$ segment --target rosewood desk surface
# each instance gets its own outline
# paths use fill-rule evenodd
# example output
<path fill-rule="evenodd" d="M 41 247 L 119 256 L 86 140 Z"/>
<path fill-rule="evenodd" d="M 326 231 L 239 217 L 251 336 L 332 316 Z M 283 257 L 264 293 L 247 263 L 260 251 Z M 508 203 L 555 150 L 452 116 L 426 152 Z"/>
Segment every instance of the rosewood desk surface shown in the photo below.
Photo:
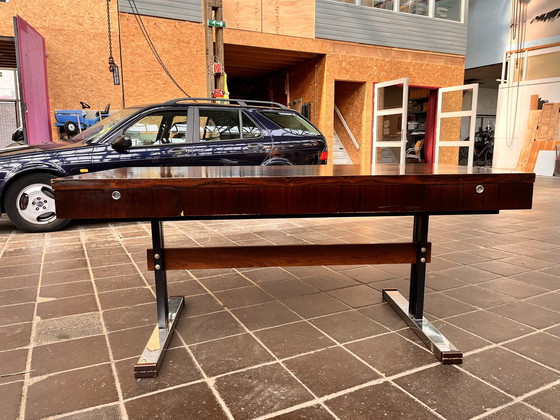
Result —
<path fill-rule="evenodd" d="M 422 164 L 405 165 L 377 165 L 369 168 L 352 165 L 331 166 L 163 167 L 145 167 L 123 168 L 57 179 L 53 180 L 58 216 L 62 218 L 87 219 L 119 219 L 188 218 L 226 216 L 318 216 L 360 213 L 430 214 L 495 212 L 504 209 L 531 209 L 534 174 L 480 167 L 471 168 Z"/>

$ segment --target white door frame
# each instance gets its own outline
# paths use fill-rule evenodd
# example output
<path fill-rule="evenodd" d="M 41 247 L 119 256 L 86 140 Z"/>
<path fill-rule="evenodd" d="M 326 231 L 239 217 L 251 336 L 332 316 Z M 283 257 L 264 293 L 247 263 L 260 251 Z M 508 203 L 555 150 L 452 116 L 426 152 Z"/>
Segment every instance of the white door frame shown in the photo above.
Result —
<path fill-rule="evenodd" d="M 372 164 L 376 165 L 377 149 L 379 147 L 400 147 L 400 164 L 405 164 L 405 158 L 407 139 L 406 132 L 407 122 L 408 88 L 408 77 L 374 84 L 374 99 L 373 122 L 372 151 Z M 401 133 L 401 140 L 397 141 L 379 141 L 377 137 L 378 121 L 378 117 L 389 115 L 400 115 L 402 116 Z M 398 85 L 403 85 L 403 95 L 401 107 L 397 108 L 383 109 L 379 109 L 379 90 L 391 86 L 395 86 Z"/>
<path fill-rule="evenodd" d="M 438 102 L 436 124 L 436 135 L 434 159 L 434 164 L 439 164 L 439 157 L 440 147 L 468 147 L 468 159 L 467 166 L 472 168 L 474 154 L 475 134 L 476 118 L 477 112 L 478 84 L 463 85 L 438 89 Z M 460 118 L 463 117 L 470 117 L 469 141 L 446 141 L 441 139 L 441 119 L 446 118 Z M 442 112 L 442 104 L 443 94 L 447 92 L 462 91 L 468 90 L 472 90 L 471 106 L 469 111 L 460 111 Z"/>

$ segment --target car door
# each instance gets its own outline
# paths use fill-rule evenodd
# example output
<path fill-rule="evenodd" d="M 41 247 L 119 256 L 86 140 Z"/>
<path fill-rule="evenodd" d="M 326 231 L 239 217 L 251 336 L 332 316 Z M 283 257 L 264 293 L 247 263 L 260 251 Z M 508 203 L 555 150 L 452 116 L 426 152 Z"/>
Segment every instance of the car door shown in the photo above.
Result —
<path fill-rule="evenodd" d="M 198 124 L 198 129 L 195 128 L 194 138 L 191 150 L 191 164 L 199 166 L 257 165 L 261 164 L 266 158 L 270 152 L 272 144 L 270 136 L 266 135 L 250 117 L 241 108 L 217 107 L 195 107 L 194 114 L 194 124 Z"/>
<path fill-rule="evenodd" d="M 92 171 L 113 168 L 128 166 L 189 166 L 190 162 L 190 147 L 192 143 L 193 131 L 190 127 L 189 119 L 190 107 L 170 110 L 157 110 L 145 113 L 137 117 L 117 133 L 114 138 L 125 136 L 130 138 L 132 143 L 131 147 L 125 150 L 118 151 L 113 149 L 110 144 L 99 145 L 94 152 Z"/>

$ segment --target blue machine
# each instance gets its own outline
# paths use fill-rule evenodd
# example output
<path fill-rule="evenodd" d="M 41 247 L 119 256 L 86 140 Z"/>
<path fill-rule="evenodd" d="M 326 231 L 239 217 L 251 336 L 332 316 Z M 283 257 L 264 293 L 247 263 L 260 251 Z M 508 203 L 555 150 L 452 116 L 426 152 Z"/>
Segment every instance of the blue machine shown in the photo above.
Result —
<path fill-rule="evenodd" d="M 71 137 L 81 131 L 86 129 L 95 124 L 102 119 L 106 118 L 109 114 L 110 105 L 109 103 L 103 111 L 97 111 L 93 117 L 88 117 L 88 112 L 85 110 L 91 108 L 86 102 L 80 102 L 82 109 L 80 110 L 58 110 L 54 112 L 55 120 L 55 126 L 65 132 Z"/>

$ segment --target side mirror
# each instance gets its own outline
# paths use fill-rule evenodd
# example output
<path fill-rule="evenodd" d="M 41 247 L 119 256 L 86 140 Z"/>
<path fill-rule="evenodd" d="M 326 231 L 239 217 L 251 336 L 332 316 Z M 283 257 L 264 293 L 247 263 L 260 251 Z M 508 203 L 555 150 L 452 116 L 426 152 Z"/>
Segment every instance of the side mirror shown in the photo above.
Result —
<path fill-rule="evenodd" d="M 111 144 L 112 148 L 118 152 L 124 152 L 132 146 L 132 141 L 130 137 L 124 135 L 120 135 L 122 136 L 117 137 L 113 143 Z"/>

